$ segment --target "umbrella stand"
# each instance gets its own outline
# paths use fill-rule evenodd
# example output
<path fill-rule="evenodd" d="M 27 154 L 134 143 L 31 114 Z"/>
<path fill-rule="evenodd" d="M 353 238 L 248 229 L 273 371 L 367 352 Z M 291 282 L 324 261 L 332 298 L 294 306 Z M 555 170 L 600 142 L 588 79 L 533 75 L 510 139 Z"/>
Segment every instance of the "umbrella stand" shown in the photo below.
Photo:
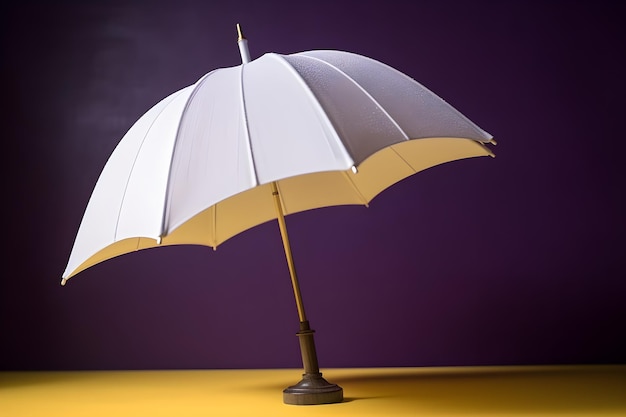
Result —
<path fill-rule="evenodd" d="M 323 378 L 319 370 L 314 340 L 314 330 L 311 329 L 305 313 L 288 237 L 284 215 L 280 196 L 276 182 L 272 182 L 272 191 L 281 235 L 291 278 L 300 322 L 300 329 L 297 335 L 299 339 L 304 371 L 302 380 L 296 384 L 287 388 L 283 392 L 283 400 L 285 404 L 304 405 L 335 403 L 343 401 L 343 390 L 340 386 L 330 383 Z"/>

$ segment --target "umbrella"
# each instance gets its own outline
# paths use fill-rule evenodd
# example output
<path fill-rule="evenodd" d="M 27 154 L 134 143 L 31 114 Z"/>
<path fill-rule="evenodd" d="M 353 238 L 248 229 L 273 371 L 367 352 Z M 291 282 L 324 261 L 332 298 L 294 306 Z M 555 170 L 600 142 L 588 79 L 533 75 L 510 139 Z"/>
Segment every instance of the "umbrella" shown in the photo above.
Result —
<path fill-rule="evenodd" d="M 285 216 L 306 210 L 336 205 L 366 205 L 383 190 L 402 179 L 433 166 L 458 159 L 493 155 L 487 144 L 495 144 L 492 137 L 435 94 L 405 74 L 379 61 L 353 53 L 334 50 L 314 50 L 286 55 L 269 52 L 251 62 L 247 42 L 237 24 L 242 65 L 210 71 L 194 84 L 171 94 L 149 109 L 125 134 L 105 164 L 88 203 L 62 279 L 62 284 L 83 270 L 108 259 L 139 250 L 168 245 L 197 244 L 215 248 L 228 239 L 254 226 L 277 218 L 295 295 L 300 325 L 299 337 L 305 373 L 299 383 L 284 390 L 284 402 L 291 404 L 316 404 L 342 401 L 342 388 L 325 380 L 319 371 L 313 336 L 304 308 L 286 229 Z"/>

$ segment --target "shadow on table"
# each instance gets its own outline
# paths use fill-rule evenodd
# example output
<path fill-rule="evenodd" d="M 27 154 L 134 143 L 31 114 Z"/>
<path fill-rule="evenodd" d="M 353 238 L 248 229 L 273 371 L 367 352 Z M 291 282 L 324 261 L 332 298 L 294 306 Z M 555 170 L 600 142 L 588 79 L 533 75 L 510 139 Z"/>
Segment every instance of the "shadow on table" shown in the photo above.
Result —
<path fill-rule="evenodd" d="M 626 366 L 579 366 L 575 367 L 564 367 L 466 368 L 445 368 L 405 370 L 390 369 L 389 372 L 339 376 L 331 380 L 343 387 L 348 401 L 366 401 L 372 398 L 387 398 L 407 406 L 444 412 L 483 413 L 526 413 L 543 412 L 564 414 L 589 411 L 604 412 L 620 410 L 626 412 Z M 364 396 L 350 396 L 351 391 L 362 393 Z"/>

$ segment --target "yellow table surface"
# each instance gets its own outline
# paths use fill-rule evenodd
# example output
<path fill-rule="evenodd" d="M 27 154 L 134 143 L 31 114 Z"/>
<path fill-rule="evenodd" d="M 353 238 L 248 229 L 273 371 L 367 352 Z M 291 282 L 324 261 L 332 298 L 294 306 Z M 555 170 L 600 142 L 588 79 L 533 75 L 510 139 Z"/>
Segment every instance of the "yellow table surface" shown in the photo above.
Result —
<path fill-rule="evenodd" d="M 345 400 L 337 404 L 310 406 L 287 405 L 282 403 L 282 389 L 299 381 L 302 371 L 297 369 L 248 370 L 121 371 L 25 372 L 0 372 L 0 416 L 12 417 L 29 416 L 79 416 L 83 417 L 102 416 L 112 417 L 207 416 L 407 416 L 626 416 L 626 365 L 605 366 L 585 365 L 579 366 L 465 367 L 415 368 L 363 368 L 322 370 L 326 379 L 343 387 Z"/>

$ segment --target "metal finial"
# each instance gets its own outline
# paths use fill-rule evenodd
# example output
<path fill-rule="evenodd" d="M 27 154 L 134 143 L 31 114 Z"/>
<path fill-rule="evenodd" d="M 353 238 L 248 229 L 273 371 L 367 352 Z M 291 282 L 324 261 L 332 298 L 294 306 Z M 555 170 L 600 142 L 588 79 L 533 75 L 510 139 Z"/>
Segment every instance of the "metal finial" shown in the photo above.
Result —
<path fill-rule="evenodd" d="M 238 35 L 238 41 L 245 39 L 245 35 L 244 37 L 241 27 L 239 23 L 236 24 Z"/>

